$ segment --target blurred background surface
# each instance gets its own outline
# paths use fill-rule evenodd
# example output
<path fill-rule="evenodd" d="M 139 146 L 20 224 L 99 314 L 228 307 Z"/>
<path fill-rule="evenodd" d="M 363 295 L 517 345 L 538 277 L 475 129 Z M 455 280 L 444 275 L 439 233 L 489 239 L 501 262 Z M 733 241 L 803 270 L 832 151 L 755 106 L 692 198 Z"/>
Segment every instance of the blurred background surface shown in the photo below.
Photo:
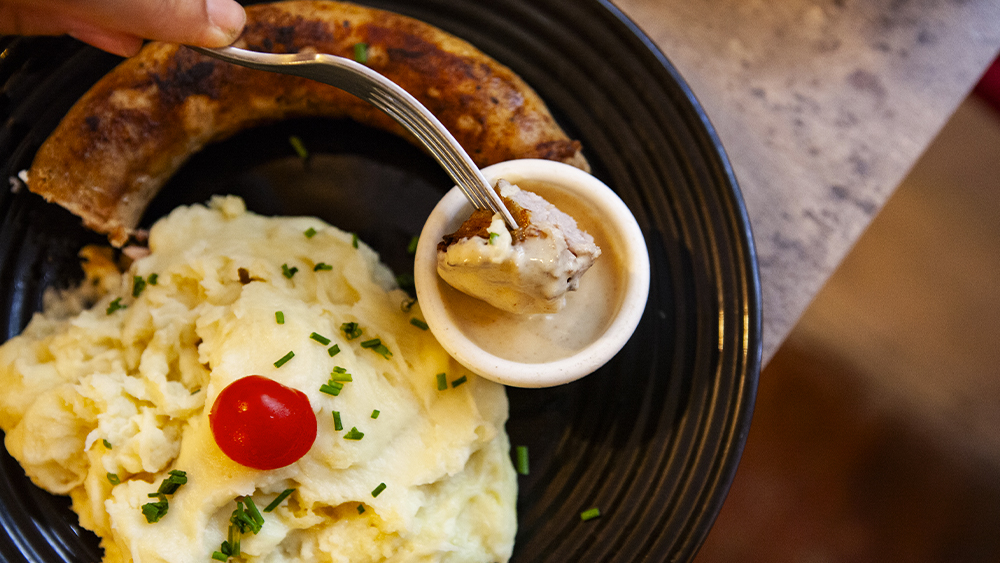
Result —
<path fill-rule="evenodd" d="M 886 561 L 927 562 L 1000 561 L 1000 64 L 995 64 L 974 92 L 966 99 L 821 292 L 761 376 L 753 423 L 738 474 L 713 530 L 696 558 L 696 563 L 734 562 L 805 563 Z"/>

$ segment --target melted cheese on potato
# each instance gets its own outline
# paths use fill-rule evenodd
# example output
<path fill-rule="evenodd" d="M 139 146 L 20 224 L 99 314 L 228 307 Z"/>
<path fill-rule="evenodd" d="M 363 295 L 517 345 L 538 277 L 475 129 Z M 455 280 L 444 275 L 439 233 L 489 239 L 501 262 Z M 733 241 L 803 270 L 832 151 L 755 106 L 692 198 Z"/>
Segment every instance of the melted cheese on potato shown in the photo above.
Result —
<path fill-rule="evenodd" d="M 474 376 L 449 357 L 432 336 L 409 322 L 420 310 L 402 311 L 406 297 L 373 251 L 347 234 L 314 218 L 267 218 L 246 212 L 242 199 L 216 198 L 208 205 L 179 208 L 151 228 L 148 254 L 120 276 L 99 253 L 90 252 L 82 288 L 52 301 L 21 334 L 0 348 L 0 426 L 7 433 L 6 446 L 36 484 L 54 493 L 70 494 L 82 525 L 101 536 L 106 561 L 206 563 L 226 538 L 236 498 L 250 495 L 259 508 L 267 505 L 286 488 L 296 491 L 266 518 L 261 531 L 241 538 L 243 560 L 280 562 L 449 561 L 505 561 L 510 557 L 515 530 L 516 481 L 504 427 L 508 407 L 502 386 Z M 220 390 L 251 373 L 268 377 L 307 394 L 318 421 L 318 436 L 309 453 L 288 467 L 267 471 L 254 470 L 233 462 L 215 445 L 207 415 Z M 169 511 L 156 523 L 147 522 L 141 509 L 170 470 L 185 470 L 189 481 L 169 497 Z M 337 397 L 319 392 L 336 365 L 353 375 Z M 385 357 L 359 343 L 377 337 L 392 354 Z M 450 382 L 467 375 L 466 383 L 439 391 L 436 377 L 443 372 Z M 340 325 L 356 321 L 364 335 L 349 340 Z M 361 441 L 343 438 L 352 426 L 365 434 Z M 136 277 L 148 282 L 137 298 L 132 295 Z M 345 430 L 335 431 L 333 411 L 339 411 Z M 333 341 L 325 346 L 309 337 L 315 332 Z M 291 350 L 295 356 L 279 368 L 274 364 Z M 282 311 L 285 323 L 276 323 L 275 312 Z M 334 268 L 314 269 L 321 262 Z"/>

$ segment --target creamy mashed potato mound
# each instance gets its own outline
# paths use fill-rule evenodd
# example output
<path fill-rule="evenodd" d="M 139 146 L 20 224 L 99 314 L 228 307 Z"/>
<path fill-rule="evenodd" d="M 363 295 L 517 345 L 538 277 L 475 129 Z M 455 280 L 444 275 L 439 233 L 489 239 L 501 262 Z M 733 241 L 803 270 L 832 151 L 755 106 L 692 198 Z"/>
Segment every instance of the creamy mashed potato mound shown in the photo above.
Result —
<path fill-rule="evenodd" d="M 81 288 L 53 297 L 20 335 L 0 347 L 0 426 L 6 433 L 6 446 L 36 484 L 52 493 L 69 494 L 82 525 L 100 536 L 106 562 L 209 562 L 227 536 L 236 498 L 249 495 L 261 509 L 287 488 L 296 490 L 265 518 L 260 533 L 242 535 L 240 560 L 268 562 L 496 562 L 510 558 L 516 526 L 516 481 L 504 427 L 508 410 L 503 387 L 467 372 L 446 354 L 430 333 L 410 323 L 420 309 L 401 310 L 406 297 L 372 249 L 315 218 L 268 218 L 249 213 L 237 197 L 218 197 L 205 206 L 180 207 L 152 227 L 148 254 L 122 275 L 100 252 L 89 252 Z M 212 437 L 207 416 L 218 393 L 231 382 L 255 373 L 305 392 L 318 419 L 318 438 L 304 458 L 282 469 L 262 471 L 241 466 L 224 455 Z M 140 509 L 171 470 L 186 471 L 188 481 L 169 497 L 169 511 L 157 522 L 149 524 Z M 353 375 L 337 397 L 319 392 L 336 365 Z M 379 338 L 391 355 L 360 347 L 361 340 Z M 356 321 L 364 335 L 349 340 L 340 325 Z M 437 373 L 452 382 L 466 375 L 467 382 L 438 390 Z M 344 439 L 353 426 L 365 434 L 362 440 Z M 344 429 L 335 431 L 333 411 L 340 411 Z M 148 284 L 133 298 L 136 275 Z M 332 340 L 326 346 L 309 337 L 314 332 Z M 274 364 L 291 350 L 295 356 L 279 368 Z M 287 278 L 281 266 L 298 269 Z M 285 323 L 277 324 L 275 312 L 282 311 Z M 327 350 L 335 344 L 341 351 L 333 357 Z"/>

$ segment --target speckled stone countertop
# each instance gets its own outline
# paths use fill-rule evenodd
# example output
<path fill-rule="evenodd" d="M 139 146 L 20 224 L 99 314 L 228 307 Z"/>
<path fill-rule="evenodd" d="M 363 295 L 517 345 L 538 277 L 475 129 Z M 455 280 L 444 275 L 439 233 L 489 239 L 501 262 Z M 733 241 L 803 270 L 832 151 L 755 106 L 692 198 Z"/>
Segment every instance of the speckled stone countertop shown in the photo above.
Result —
<path fill-rule="evenodd" d="M 996 0 L 809 0 L 614 0 L 615 4 L 655 41 L 689 84 L 714 125 L 731 160 L 747 206 L 758 251 L 764 306 L 764 361 L 769 360 L 821 287 L 1000 50 L 1000 3 Z"/>

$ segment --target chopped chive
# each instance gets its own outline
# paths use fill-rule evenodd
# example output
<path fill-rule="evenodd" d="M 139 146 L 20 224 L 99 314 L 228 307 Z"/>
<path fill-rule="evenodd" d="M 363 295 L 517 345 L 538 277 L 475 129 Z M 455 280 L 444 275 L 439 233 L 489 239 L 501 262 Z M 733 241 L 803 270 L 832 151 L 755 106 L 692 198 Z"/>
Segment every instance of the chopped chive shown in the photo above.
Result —
<path fill-rule="evenodd" d="M 133 277 L 133 283 L 132 296 L 138 298 L 143 291 L 146 287 L 147 283 L 141 276 L 137 275 Z"/>
<path fill-rule="evenodd" d="M 147 283 L 154 286 L 157 285 L 158 279 L 158 274 L 156 273 L 152 273 L 148 276 L 147 281 Z"/>
<path fill-rule="evenodd" d="M 515 449 L 516 462 L 515 466 L 518 473 L 522 475 L 529 475 L 529 469 L 528 446 L 517 446 Z"/>
<path fill-rule="evenodd" d="M 600 508 L 591 508 L 580 513 L 580 517 L 582 521 L 586 521 L 594 519 L 600 516 Z"/>
<path fill-rule="evenodd" d="M 331 373 L 330 381 L 337 382 L 352 382 L 353 380 L 352 375 L 343 368 L 339 366 L 336 366 Z"/>
<path fill-rule="evenodd" d="M 380 483 L 372 492 L 372 497 L 376 497 L 383 492 L 386 488 L 386 484 L 384 483 Z"/>
<path fill-rule="evenodd" d="M 290 279 L 297 273 L 298 269 L 297 267 L 291 267 L 290 269 L 287 263 L 282 265 L 282 273 L 284 277 Z"/>
<path fill-rule="evenodd" d="M 392 354 L 379 338 L 375 338 L 361 342 L 360 347 L 370 349 L 388 359 Z"/>
<path fill-rule="evenodd" d="M 331 340 L 315 332 L 310 334 L 310 339 L 311 339 L 325 346 L 330 344 Z"/>
<path fill-rule="evenodd" d="M 127 308 L 127 305 L 121 303 L 121 298 L 119 297 L 110 302 L 110 303 L 106 310 L 106 314 L 110 315 L 119 310 Z"/>
<path fill-rule="evenodd" d="M 285 321 L 283 312 L 281 311 L 276 311 L 275 314 L 275 319 L 277 324 L 282 325 L 283 325 Z"/>
<path fill-rule="evenodd" d="M 328 349 L 329 356 L 333 357 L 337 355 L 340 351 L 339 345 L 337 344 L 334 345 Z"/>
<path fill-rule="evenodd" d="M 356 233 L 352 233 L 352 244 L 353 248 L 357 249 L 359 246 L 359 238 L 357 234 Z"/>
<path fill-rule="evenodd" d="M 192 395 L 194 395 L 200 392 L 201 390 L 201 388 L 196 388 L 189 393 Z"/>
<path fill-rule="evenodd" d="M 437 381 L 437 387 L 439 391 L 447 389 L 447 381 L 445 373 L 440 373 L 436 375 Z"/>
<path fill-rule="evenodd" d="M 422 330 L 428 330 L 428 325 L 423 321 L 419 319 L 415 318 L 410 318 L 410 324 Z"/>
<path fill-rule="evenodd" d="M 320 386 L 319 390 L 324 393 L 334 396 L 338 396 L 343 388 L 344 387 L 343 383 L 336 381 L 331 381 Z"/>
<path fill-rule="evenodd" d="M 305 231 L 304 232 L 304 236 L 305 234 L 306 238 L 311 238 L 317 234 L 317 232 L 315 228 L 310 227 Z"/>
<path fill-rule="evenodd" d="M 400 309 L 405 313 L 409 313 L 413 306 L 418 301 L 414 298 L 407 298 L 402 301 L 400 305 Z"/>
<path fill-rule="evenodd" d="M 340 328 L 345 333 L 345 337 L 350 340 L 360 337 L 363 331 L 356 322 L 349 322 L 347 323 L 343 323 Z"/>
<path fill-rule="evenodd" d="M 357 507 L 357 511 L 359 514 L 363 514 L 365 511 L 366 510 L 363 504 L 359 504 Z"/>
<path fill-rule="evenodd" d="M 112 444 L 106 439 L 104 439 L 102 440 L 104 447 L 110 450 L 112 449 Z"/>
<path fill-rule="evenodd" d="M 350 431 L 349 431 L 344 435 L 344 439 L 351 440 L 360 440 L 364 437 L 364 433 L 359 431 L 356 427 L 352 427 Z"/>
<path fill-rule="evenodd" d="M 300 159 L 305 160 L 309 159 L 309 153 L 304 144 L 302 140 L 297 136 L 289 136 L 289 142 L 292 147 Z"/>
<path fill-rule="evenodd" d="M 313 271 L 330 271 L 334 268 L 332 267 L 334 266 L 321 262 L 315 265 Z"/>
<path fill-rule="evenodd" d="M 113 485 L 117 485 L 121 483 L 120 479 L 117 474 L 108 472 L 110 473 L 107 473 L 107 480 Z"/>
<path fill-rule="evenodd" d="M 341 416 L 339 411 L 332 411 L 332 414 L 336 431 L 340 431 L 343 430 Z"/>
<path fill-rule="evenodd" d="M 407 247 L 407 253 L 411 255 L 415 254 L 418 244 L 419 240 L 419 236 L 413 236 L 410 241 Z"/>
<path fill-rule="evenodd" d="M 278 360 L 279 361 L 274 362 L 274 367 L 279 368 L 292 359 L 295 355 L 293 351 L 289 351 L 288 353 Z"/>
<path fill-rule="evenodd" d="M 272 511 L 278 507 L 281 503 L 296 490 L 294 488 L 290 488 L 285 490 L 281 493 L 270 503 L 263 509 L 263 512 L 268 513 Z"/>
<path fill-rule="evenodd" d="M 499 237 L 499 233 L 489 232 L 489 239 L 488 244 L 493 245 L 498 237 Z"/>
<path fill-rule="evenodd" d="M 245 506 L 251 518 L 255 521 L 258 526 L 257 530 L 258 532 L 260 528 L 264 523 L 264 519 L 263 517 L 250 496 L 246 496 L 243 500 Z"/>
<path fill-rule="evenodd" d="M 368 44 L 361 42 L 354 44 L 354 57 L 355 61 L 361 64 L 367 64 L 368 56 Z"/>
<path fill-rule="evenodd" d="M 222 562 L 224 562 L 228 561 L 229 556 L 219 551 L 214 551 L 212 554 L 212 559 Z"/>
<path fill-rule="evenodd" d="M 180 486 L 187 483 L 187 479 L 186 472 L 177 470 L 171 470 L 168 475 L 170 475 L 162 481 L 157 491 L 157 494 L 164 495 L 171 495 L 175 493 Z"/>
<path fill-rule="evenodd" d="M 141 511 L 145 517 L 148 523 L 156 523 L 168 512 L 169 506 L 166 496 L 160 495 L 160 500 L 144 504 L 141 508 Z"/>
<path fill-rule="evenodd" d="M 467 382 L 467 377 L 463 375 L 463 376 L 451 382 L 452 388 L 454 388 Z"/>
<path fill-rule="evenodd" d="M 376 409 L 372 411 L 371 417 L 372 419 L 376 419 L 379 417 L 380 413 L 380 411 Z"/>

